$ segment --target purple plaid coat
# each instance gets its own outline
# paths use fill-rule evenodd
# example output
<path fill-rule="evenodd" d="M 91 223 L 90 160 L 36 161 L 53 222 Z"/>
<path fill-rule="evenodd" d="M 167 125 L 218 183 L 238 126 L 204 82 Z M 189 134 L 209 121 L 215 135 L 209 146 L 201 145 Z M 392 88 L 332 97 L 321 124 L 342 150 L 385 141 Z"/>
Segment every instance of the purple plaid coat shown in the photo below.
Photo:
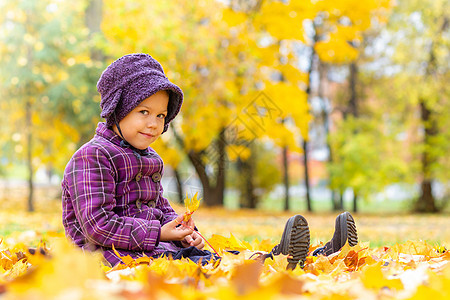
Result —
<path fill-rule="evenodd" d="M 94 138 L 81 147 L 73 156 L 66 167 L 62 183 L 63 224 L 65 228 L 65 233 L 79 246 L 89 251 L 102 250 L 107 261 L 113 265 L 117 264 L 121 260 L 113 253 L 112 246 L 122 255 L 129 255 L 135 258 L 145 256 L 154 256 L 167 251 L 177 251 L 181 249 L 173 242 L 159 242 L 161 226 L 177 217 L 177 215 L 167 200 L 162 195 L 163 191 L 160 180 L 163 172 L 163 162 L 159 155 L 149 147 L 145 155 L 137 155 L 132 149 L 121 146 L 122 139 L 112 130 L 107 128 L 105 123 L 99 123 Z"/>

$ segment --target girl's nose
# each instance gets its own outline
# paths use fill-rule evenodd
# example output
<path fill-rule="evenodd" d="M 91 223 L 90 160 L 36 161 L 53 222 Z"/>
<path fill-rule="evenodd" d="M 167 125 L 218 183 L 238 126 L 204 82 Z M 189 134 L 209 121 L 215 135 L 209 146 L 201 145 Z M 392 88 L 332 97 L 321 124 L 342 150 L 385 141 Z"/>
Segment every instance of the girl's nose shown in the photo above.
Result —
<path fill-rule="evenodd" d="M 147 127 L 152 128 L 156 128 L 157 126 L 157 118 L 155 117 L 149 117 L 147 123 Z"/>

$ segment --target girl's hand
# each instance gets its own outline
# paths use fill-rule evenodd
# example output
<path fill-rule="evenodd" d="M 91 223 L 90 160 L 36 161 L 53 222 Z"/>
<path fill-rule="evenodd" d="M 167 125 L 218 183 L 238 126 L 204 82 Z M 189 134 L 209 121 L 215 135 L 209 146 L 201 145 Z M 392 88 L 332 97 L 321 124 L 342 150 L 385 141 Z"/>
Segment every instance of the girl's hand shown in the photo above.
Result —
<path fill-rule="evenodd" d="M 183 222 L 183 215 L 179 215 L 178 217 L 170 222 L 167 223 L 161 227 L 160 240 L 161 241 L 181 241 L 185 240 L 186 237 L 191 235 L 194 232 L 193 227 L 189 227 L 181 225 L 182 226 L 176 227 Z"/>
<path fill-rule="evenodd" d="M 195 231 L 190 235 L 186 236 L 184 240 L 181 241 L 182 245 L 186 248 L 186 247 L 193 246 L 201 250 L 204 248 L 205 244 L 205 242 L 201 236 Z"/>
<path fill-rule="evenodd" d="M 183 221 L 182 224 L 181 228 L 182 227 L 187 227 L 193 229 L 195 229 L 195 223 L 193 219 L 194 218 L 190 218 L 187 222 Z"/>

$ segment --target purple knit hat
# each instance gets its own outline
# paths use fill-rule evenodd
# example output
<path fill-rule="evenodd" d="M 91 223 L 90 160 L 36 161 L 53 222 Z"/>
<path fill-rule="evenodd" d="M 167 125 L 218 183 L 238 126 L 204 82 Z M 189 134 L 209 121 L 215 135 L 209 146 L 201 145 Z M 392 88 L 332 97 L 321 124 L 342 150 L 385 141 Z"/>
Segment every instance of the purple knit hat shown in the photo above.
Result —
<path fill-rule="evenodd" d="M 116 121 L 119 122 L 138 105 L 144 100 L 157 92 L 161 90 L 166 90 L 169 95 L 168 112 L 166 118 L 163 132 L 167 131 L 169 124 L 179 112 L 183 101 L 183 93 L 180 88 L 168 80 L 160 63 L 147 54 L 139 53 L 126 55 L 118 59 L 109 65 L 103 72 L 97 84 L 97 89 L 101 96 L 101 101 L 100 106 L 102 110 L 101 117 L 106 119 L 107 126 L 112 126 Z"/>

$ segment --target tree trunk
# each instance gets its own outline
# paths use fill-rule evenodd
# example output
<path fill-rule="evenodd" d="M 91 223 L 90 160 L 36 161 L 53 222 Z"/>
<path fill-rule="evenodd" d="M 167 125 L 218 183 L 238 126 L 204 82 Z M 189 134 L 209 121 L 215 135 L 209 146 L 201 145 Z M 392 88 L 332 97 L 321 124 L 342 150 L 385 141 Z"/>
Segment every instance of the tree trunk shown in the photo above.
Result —
<path fill-rule="evenodd" d="M 248 160 L 244 161 L 238 158 L 237 165 L 237 169 L 239 173 L 240 183 L 239 188 L 240 192 L 239 203 L 241 208 L 255 208 L 256 206 L 253 191 L 254 190 L 252 168 L 251 164 Z"/>
<path fill-rule="evenodd" d="M 202 185 L 204 202 L 206 206 L 214 206 L 223 205 L 223 193 L 218 192 L 217 185 L 213 186 L 210 182 L 210 180 L 206 172 L 206 167 L 201 160 L 201 153 L 193 151 L 188 152 L 188 157 L 194 167 Z"/>
<path fill-rule="evenodd" d="M 217 158 L 215 162 L 217 168 L 215 175 L 214 186 L 212 183 L 206 171 L 206 167 L 201 158 L 202 156 L 202 152 L 197 152 L 192 150 L 188 151 L 182 138 L 176 131 L 174 127 L 170 126 L 174 135 L 175 139 L 186 153 L 196 172 L 201 182 L 203 189 L 203 195 L 205 206 L 223 206 L 224 202 L 225 176 L 226 161 L 225 154 L 226 156 L 225 149 L 226 145 L 224 128 L 219 134 L 218 139 L 215 142 L 217 147 L 215 149 Z"/>
<path fill-rule="evenodd" d="M 423 143 L 425 147 L 422 151 L 422 155 L 421 159 L 422 163 L 422 171 L 421 194 L 416 204 L 416 212 L 436 212 L 438 211 L 432 191 L 432 177 L 431 166 L 437 159 L 431 156 L 428 149 L 433 147 L 431 141 L 434 137 L 438 135 L 439 131 L 436 121 L 433 116 L 433 112 L 427 105 L 425 99 L 420 98 L 421 121 L 424 129 L 424 138 Z M 429 56 L 426 69 L 426 77 L 431 78 L 436 72 L 438 67 L 436 60 L 436 40 L 433 40 L 431 44 Z M 444 17 L 439 32 L 434 36 L 439 37 L 448 29 L 450 23 L 448 17 Z"/>
<path fill-rule="evenodd" d="M 204 197 L 205 205 L 210 207 L 217 206 L 223 206 L 223 192 L 216 188 L 207 188 L 209 189 L 204 189 Z"/>
<path fill-rule="evenodd" d="M 242 181 L 242 185 L 240 187 L 241 192 L 240 201 L 240 207 L 245 208 L 255 209 L 258 202 L 258 198 L 255 194 L 255 186 L 254 182 L 256 165 L 256 156 L 255 148 L 252 143 L 251 145 L 249 145 L 251 153 L 247 160 L 244 161 L 238 158 L 237 164 L 240 175 L 240 181 Z"/>
<path fill-rule="evenodd" d="M 349 111 L 351 115 L 356 119 L 359 115 L 358 103 L 356 86 L 357 86 L 358 67 L 356 62 L 352 62 L 350 65 L 350 77 L 349 84 L 350 92 L 349 107 Z"/>
<path fill-rule="evenodd" d="M 101 25 L 103 13 L 103 0 L 90 0 L 85 12 L 85 22 L 86 26 L 89 30 L 89 40 L 95 34 L 101 32 Z M 101 50 L 92 48 L 90 52 L 90 56 L 92 60 L 102 61 L 105 57 L 103 52 Z"/>
<path fill-rule="evenodd" d="M 255 194 L 254 193 L 254 187 L 253 176 L 249 176 L 246 181 L 246 193 L 248 196 L 248 208 L 253 209 L 255 209 L 257 204 L 257 198 Z M 249 164 L 250 170 L 249 168 L 249 173 L 252 174 L 254 173 L 252 164 L 251 163 Z"/>
<path fill-rule="evenodd" d="M 201 158 L 203 153 L 192 151 L 188 152 L 188 157 L 194 167 L 203 187 L 203 196 L 206 206 L 223 206 L 224 202 L 225 176 L 226 161 L 225 156 L 225 142 L 224 129 L 219 134 L 218 140 L 214 141 L 217 143 L 217 159 L 214 163 L 216 164 L 215 180 L 210 179 L 206 171 L 206 167 Z M 175 137 L 184 149 L 184 143 L 174 130 Z"/>
<path fill-rule="evenodd" d="M 433 162 L 433 160 L 428 152 L 428 149 L 430 145 L 430 140 L 438 133 L 437 126 L 435 122 L 432 118 L 432 113 L 430 109 L 426 106 L 425 102 L 422 98 L 420 102 L 421 114 L 421 121 L 423 125 L 424 129 L 424 138 L 423 143 L 425 146 L 423 150 L 421 155 L 422 171 L 421 194 L 416 204 L 416 212 L 437 212 L 438 210 L 435 204 L 435 200 L 432 191 L 431 169 L 431 165 Z"/>
<path fill-rule="evenodd" d="M 53 167 L 52 163 L 48 163 L 46 167 L 46 171 L 47 179 L 48 179 L 47 183 L 50 184 L 52 183 L 52 178 L 54 173 L 53 168 Z"/>
<path fill-rule="evenodd" d="M 289 182 L 288 157 L 288 149 L 285 145 L 285 147 L 283 147 L 283 162 L 284 180 L 285 194 L 284 205 L 284 209 L 285 211 L 289 211 L 290 207 L 290 198 L 289 194 L 290 186 Z"/>
<path fill-rule="evenodd" d="M 87 27 L 89 30 L 89 35 L 92 35 L 93 33 L 100 32 L 102 19 L 103 1 L 101 0 L 90 0 L 85 12 L 85 23 Z"/>
<path fill-rule="evenodd" d="M 185 203 L 184 202 L 184 197 L 183 186 L 181 176 L 177 168 L 173 168 L 174 175 L 176 180 L 177 191 L 178 193 L 178 202 L 181 204 Z"/>
<path fill-rule="evenodd" d="M 343 197 L 341 192 L 334 190 L 331 191 L 332 203 L 333 211 L 342 211 L 343 209 Z"/>
<path fill-rule="evenodd" d="M 325 133 L 326 143 L 326 147 L 328 151 L 328 157 L 327 161 L 328 165 L 331 165 L 333 161 L 333 155 L 332 157 L 333 152 L 329 141 L 330 123 L 330 118 L 327 105 L 326 104 L 326 100 L 324 90 L 325 83 L 326 81 L 327 69 L 325 64 L 318 59 L 319 80 L 318 89 L 318 96 L 321 102 L 321 117 L 323 124 Z M 333 211 L 338 211 L 343 209 L 339 204 L 337 197 L 337 194 L 335 190 L 331 188 L 332 177 L 331 172 L 328 172 L 328 178 L 329 186 L 331 193 L 330 199 L 332 206 Z"/>
<path fill-rule="evenodd" d="M 26 125 L 27 147 L 27 158 L 28 180 L 28 195 L 27 208 L 29 212 L 33 212 L 35 210 L 34 205 L 34 192 L 33 171 L 34 173 L 32 162 L 32 109 L 32 105 L 31 100 L 27 100 L 25 109 L 26 111 Z"/>
<path fill-rule="evenodd" d="M 357 206 L 358 198 L 357 194 L 354 190 L 353 193 L 353 212 L 356 213 L 358 212 L 358 204 Z"/>
<path fill-rule="evenodd" d="M 332 188 L 331 190 L 331 198 L 332 210 L 334 211 L 338 211 L 338 204 L 335 191 Z"/>
<path fill-rule="evenodd" d="M 352 62 L 349 67 L 350 71 L 349 86 L 350 93 L 350 97 L 347 111 L 344 111 L 344 119 L 346 119 L 348 114 L 352 115 L 354 119 L 355 118 L 358 118 L 359 114 L 358 104 L 357 89 L 356 90 L 357 83 L 358 71 L 358 67 L 356 62 Z M 353 211 L 357 213 L 357 204 L 358 198 L 353 188 L 354 195 L 353 193 Z M 353 133 L 353 135 L 357 133 L 356 129 Z"/>
<path fill-rule="evenodd" d="M 317 32 L 315 24 L 313 23 L 314 30 L 313 43 L 311 47 L 311 54 L 309 63 L 308 76 L 308 84 L 306 89 L 307 99 L 309 103 L 312 92 L 311 84 L 312 86 L 312 74 L 314 67 L 314 62 L 316 57 L 315 46 L 319 39 L 319 36 Z M 310 194 L 310 183 L 309 178 L 308 159 L 308 155 L 307 150 L 308 146 L 308 142 L 304 139 L 302 145 L 304 152 L 304 169 L 305 181 L 306 197 L 307 208 L 309 212 L 312 212 L 312 208 Z"/>
<path fill-rule="evenodd" d="M 25 88 L 25 93 L 27 97 L 25 105 L 25 126 L 26 126 L 25 130 L 27 142 L 27 156 L 28 182 L 28 191 L 27 210 L 32 213 L 35 210 L 34 205 L 34 196 L 33 165 L 32 161 L 33 151 L 32 118 L 33 106 L 32 99 L 33 91 L 28 83 Z M 33 50 L 30 45 L 27 48 L 27 57 L 28 63 L 31 67 L 33 64 Z M 33 12 L 27 10 L 26 15 L 26 28 L 30 27 L 29 21 Z"/>
<path fill-rule="evenodd" d="M 312 207 L 310 195 L 309 173 L 308 166 L 308 157 L 307 144 L 308 144 L 306 140 L 303 141 L 304 161 L 304 170 L 305 182 L 306 194 L 306 198 L 307 208 L 308 212 L 312 212 Z"/>
<path fill-rule="evenodd" d="M 225 181 L 226 177 L 226 154 L 225 150 L 226 146 L 225 135 L 225 129 L 223 129 L 219 132 L 219 136 L 217 141 L 219 155 L 217 163 L 217 169 L 215 181 L 216 196 L 215 200 L 212 205 L 223 206 L 224 204 Z"/>
<path fill-rule="evenodd" d="M 419 212 L 437 212 L 438 210 L 435 204 L 435 200 L 433 195 L 432 192 L 432 188 L 431 181 L 429 180 L 422 180 L 421 185 L 421 195 L 419 199 L 418 204 L 415 209 Z"/>

